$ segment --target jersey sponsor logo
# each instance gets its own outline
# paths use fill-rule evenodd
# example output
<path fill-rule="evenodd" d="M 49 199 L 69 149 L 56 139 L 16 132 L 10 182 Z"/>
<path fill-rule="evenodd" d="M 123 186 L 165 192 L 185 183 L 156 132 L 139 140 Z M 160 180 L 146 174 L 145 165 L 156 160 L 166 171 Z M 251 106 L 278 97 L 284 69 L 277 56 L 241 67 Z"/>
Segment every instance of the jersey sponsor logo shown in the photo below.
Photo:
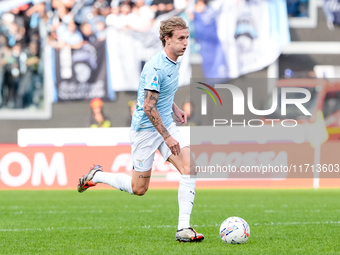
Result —
<path fill-rule="evenodd" d="M 157 89 L 158 85 L 158 76 L 154 76 L 152 80 L 151 87 L 155 86 Z"/>
<path fill-rule="evenodd" d="M 155 71 L 161 70 L 162 69 L 158 68 L 154 67 Z"/>

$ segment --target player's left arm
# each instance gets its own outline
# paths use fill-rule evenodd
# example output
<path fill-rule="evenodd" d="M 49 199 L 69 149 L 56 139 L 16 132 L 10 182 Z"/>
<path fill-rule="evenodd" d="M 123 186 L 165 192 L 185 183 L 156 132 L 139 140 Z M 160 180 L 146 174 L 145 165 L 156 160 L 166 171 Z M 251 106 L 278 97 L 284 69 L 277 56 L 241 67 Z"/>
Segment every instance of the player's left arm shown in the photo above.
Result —
<path fill-rule="evenodd" d="M 157 104 L 159 97 L 159 92 L 155 91 L 144 90 L 144 104 L 143 109 L 145 113 L 148 117 L 150 121 L 156 129 L 162 136 L 165 142 L 170 149 L 172 153 L 176 156 L 179 155 L 180 151 L 180 147 L 179 142 L 174 139 L 170 134 L 164 125 L 157 108 Z"/>
<path fill-rule="evenodd" d="M 180 123 L 181 124 L 187 124 L 187 113 L 184 111 L 178 108 L 178 106 L 174 103 L 173 102 L 172 109 L 176 117 L 176 121 Z"/>

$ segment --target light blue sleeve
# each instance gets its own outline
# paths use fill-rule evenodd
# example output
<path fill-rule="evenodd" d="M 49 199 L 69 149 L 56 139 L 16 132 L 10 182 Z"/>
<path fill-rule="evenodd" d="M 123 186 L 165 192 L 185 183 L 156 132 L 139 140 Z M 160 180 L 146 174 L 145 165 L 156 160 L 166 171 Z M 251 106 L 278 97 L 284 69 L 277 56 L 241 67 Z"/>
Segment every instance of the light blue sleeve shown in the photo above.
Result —
<path fill-rule="evenodd" d="M 155 91 L 160 92 L 160 88 L 162 80 L 163 74 L 162 70 L 156 67 L 150 67 L 146 70 L 145 75 L 145 85 L 144 89 L 147 90 L 151 90 Z"/>

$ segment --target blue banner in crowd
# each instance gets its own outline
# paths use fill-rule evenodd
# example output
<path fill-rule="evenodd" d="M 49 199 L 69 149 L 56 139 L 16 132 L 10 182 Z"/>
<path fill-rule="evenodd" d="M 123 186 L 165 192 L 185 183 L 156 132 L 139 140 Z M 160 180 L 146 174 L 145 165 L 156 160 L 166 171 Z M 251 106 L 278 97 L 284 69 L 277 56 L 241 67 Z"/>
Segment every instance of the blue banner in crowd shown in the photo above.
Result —
<path fill-rule="evenodd" d="M 222 46 L 217 33 L 217 17 L 219 13 L 210 6 L 206 6 L 205 10 L 202 12 L 195 12 L 194 25 L 196 39 L 200 46 L 200 51 L 203 61 L 202 65 L 203 65 L 204 76 L 207 78 L 229 78 L 229 72 Z"/>
<path fill-rule="evenodd" d="M 271 64 L 278 58 L 282 51 L 282 47 L 290 42 L 286 1 L 282 0 L 233 0 L 227 1 L 217 0 L 200 12 L 195 12 L 194 20 L 196 37 L 201 46 L 201 51 L 204 73 L 206 78 L 234 78 L 247 73 L 259 70 Z"/>
<path fill-rule="evenodd" d="M 324 0 L 324 11 L 326 18 L 328 22 L 332 22 L 333 24 L 340 25 L 340 0 Z"/>

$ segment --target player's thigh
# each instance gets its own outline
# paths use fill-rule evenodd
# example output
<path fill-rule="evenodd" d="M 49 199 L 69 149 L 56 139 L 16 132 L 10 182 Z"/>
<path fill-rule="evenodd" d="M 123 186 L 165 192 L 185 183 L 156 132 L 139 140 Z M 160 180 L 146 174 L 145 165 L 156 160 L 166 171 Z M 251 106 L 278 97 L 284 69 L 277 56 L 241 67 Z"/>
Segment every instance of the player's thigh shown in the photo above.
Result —
<path fill-rule="evenodd" d="M 150 170 L 141 172 L 139 171 L 133 170 L 132 173 L 132 187 L 134 194 L 139 195 L 144 195 L 145 193 L 148 189 L 150 181 L 151 175 L 151 168 Z"/>
<path fill-rule="evenodd" d="M 163 137 L 157 131 L 145 132 L 136 132 L 132 130 L 130 133 L 131 148 L 131 152 L 133 167 L 134 170 L 138 172 L 145 172 L 150 170 L 153 166 L 154 156 L 157 149 L 164 141 Z"/>
<path fill-rule="evenodd" d="M 195 173 L 195 163 L 190 151 L 190 148 L 188 147 L 185 147 L 181 148 L 180 154 L 176 156 L 172 154 L 169 156 L 168 161 L 174 165 L 179 172 L 183 175 L 194 175 Z"/>
<path fill-rule="evenodd" d="M 191 155 L 189 146 L 186 140 L 178 129 L 174 122 L 173 124 L 169 126 L 168 130 L 170 134 L 175 140 L 179 142 L 180 148 L 180 152 L 178 156 L 173 155 L 171 151 L 168 147 L 164 141 L 158 148 L 164 159 L 168 161 L 173 164 L 182 175 L 190 175 L 194 174 L 195 166 L 195 164 L 192 155 Z"/>

